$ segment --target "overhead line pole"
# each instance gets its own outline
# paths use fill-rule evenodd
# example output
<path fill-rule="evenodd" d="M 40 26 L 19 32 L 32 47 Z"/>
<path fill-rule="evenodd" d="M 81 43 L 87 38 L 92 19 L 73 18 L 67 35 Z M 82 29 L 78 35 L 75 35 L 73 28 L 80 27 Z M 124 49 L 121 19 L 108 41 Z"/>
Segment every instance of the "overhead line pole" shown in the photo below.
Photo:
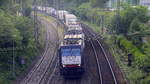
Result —
<path fill-rule="evenodd" d="M 120 0 L 117 0 L 117 11 L 118 9 L 117 14 L 120 15 Z"/>
<path fill-rule="evenodd" d="M 13 76 L 15 79 L 16 74 L 15 73 L 15 59 L 14 46 L 14 39 L 13 42 L 13 47 L 12 51 L 14 52 L 12 52 L 13 58 Z M 16 37 L 15 35 L 14 38 Z"/>
<path fill-rule="evenodd" d="M 58 18 L 58 14 L 59 4 L 59 0 L 56 0 L 55 4 L 56 4 L 57 16 L 57 20 Z"/>
<path fill-rule="evenodd" d="M 117 21 L 116 26 L 117 31 L 120 27 L 119 24 L 120 24 L 119 20 L 120 22 L 120 0 L 117 0 L 117 6 L 116 17 Z"/>
<path fill-rule="evenodd" d="M 38 40 L 38 27 L 37 24 L 38 26 L 37 21 L 37 16 L 36 3 L 37 5 L 36 0 L 34 0 L 33 4 L 34 8 L 34 34 L 36 45 L 37 48 Z"/>
<path fill-rule="evenodd" d="M 45 3 L 45 7 L 46 7 L 44 12 L 46 13 L 47 8 L 48 4 L 47 6 L 47 0 L 45 0 L 44 3 Z"/>

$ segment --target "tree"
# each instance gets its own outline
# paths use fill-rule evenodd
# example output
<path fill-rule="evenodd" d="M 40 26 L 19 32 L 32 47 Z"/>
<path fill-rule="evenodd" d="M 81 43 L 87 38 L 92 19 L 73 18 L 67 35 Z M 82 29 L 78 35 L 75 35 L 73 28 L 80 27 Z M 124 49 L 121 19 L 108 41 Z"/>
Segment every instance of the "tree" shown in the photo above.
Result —
<path fill-rule="evenodd" d="M 92 7 L 101 7 L 101 8 L 105 7 L 106 2 L 110 0 L 90 0 Z"/>
<path fill-rule="evenodd" d="M 128 33 L 133 33 L 141 30 L 140 24 L 141 25 L 142 24 L 139 20 L 138 18 L 134 18 L 134 19 L 131 23 L 128 31 L 130 32 Z"/>
<path fill-rule="evenodd" d="M 116 29 L 114 30 L 118 33 L 116 34 L 120 34 L 127 35 L 128 33 L 129 32 L 133 31 L 131 32 L 142 30 L 139 28 L 142 23 L 144 23 L 148 22 L 149 19 L 148 12 L 147 8 L 142 6 L 138 6 L 134 8 L 132 7 L 127 6 L 123 6 L 124 10 L 122 10 L 120 15 L 119 18 L 116 18 L 116 15 L 112 21 L 112 29 Z M 118 21 L 119 25 L 119 27 L 116 27 Z M 134 25 L 134 29 L 133 27 Z"/>
<path fill-rule="evenodd" d="M 3 9 L 8 8 L 8 6 L 12 6 L 9 4 L 11 4 L 11 0 L 0 0 L 0 8 Z"/>
<path fill-rule="evenodd" d="M 33 29 L 33 25 L 31 24 L 33 24 L 32 20 L 28 19 L 30 18 L 24 17 L 16 17 L 15 22 L 16 25 L 15 26 L 19 31 L 20 32 L 20 36 L 22 36 L 22 45 L 24 46 L 28 46 L 30 42 L 31 38 L 33 38 L 33 31 L 32 33 Z"/>
<path fill-rule="evenodd" d="M 3 48 L 8 49 L 13 49 L 11 48 L 20 46 L 22 38 L 22 36 L 20 34 L 19 30 L 15 28 L 15 24 L 13 23 L 13 19 L 11 15 L 1 10 L 0 11 L 0 22 L 1 20 L 0 25 L 0 48 L 3 49 Z M 6 55 L 6 50 L 4 55 L 3 53 L 2 55 L 2 52 L 0 52 L 0 66 L 1 64 L 0 68 L 5 70 L 6 67 L 6 72 L 10 67 L 10 63 L 12 63 L 12 54 L 8 53 L 8 50 Z M 10 52 L 12 52 L 11 50 Z"/>
<path fill-rule="evenodd" d="M 30 16 L 31 12 L 31 10 L 32 0 L 31 1 L 29 0 L 22 0 L 22 3 L 24 4 L 20 4 L 22 8 L 22 12 L 23 16 Z"/>
<path fill-rule="evenodd" d="M 21 36 L 20 38 L 20 32 L 16 29 L 11 17 L 8 17 L 4 12 L 0 11 L 0 22 L 1 20 L 0 29 L 0 46 L 1 48 L 12 47 L 12 41 L 15 41 L 15 44 L 18 44 L 22 38 Z"/>
<path fill-rule="evenodd" d="M 132 4 L 134 5 L 138 5 L 140 1 L 141 0 L 132 0 Z"/>

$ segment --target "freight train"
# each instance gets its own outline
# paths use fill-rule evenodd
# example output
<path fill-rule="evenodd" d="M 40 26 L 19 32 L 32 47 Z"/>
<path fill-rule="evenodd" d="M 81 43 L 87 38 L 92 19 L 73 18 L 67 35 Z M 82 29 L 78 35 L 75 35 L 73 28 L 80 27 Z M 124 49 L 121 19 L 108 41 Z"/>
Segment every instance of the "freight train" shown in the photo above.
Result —
<path fill-rule="evenodd" d="M 78 21 L 76 16 L 72 14 L 67 13 L 65 14 L 64 15 L 64 20 L 63 18 L 64 23 L 67 27 L 67 31 L 65 32 L 64 39 L 59 48 L 59 54 L 60 66 L 60 70 L 61 74 L 65 76 L 66 77 L 77 77 L 81 76 L 81 75 L 84 71 L 84 62 L 83 58 L 84 58 L 83 54 L 85 45 L 84 40 L 84 33 L 82 32 L 82 28 L 79 23 L 79 21 Z"/>
<path fill-rule="evenodd" d="M 53 17 L 57 17 L 57 19 L 66 25 L 66 30 L 67 30 L 64 34 L 64 38 L 59 47 L 58 52 L 60 68 L 60 73 L 65 77 L 80 77 L 83 73 L 85 71 L 84 66 L 84 56 L 83 54 L 85 45 L 84 41 L 85 39 L 84 34 L 82 30 L 82 26 L 81 28 L 80 23 L 79 21 L 75 15 L 68 12 L 69 11 L 61 10 L 57 10 L 53 8 L 49 7 L 43 8 L 39 6 L 38 5 L 38 10 L 41 11 L 44 9 L 44 12 L 45 10 L 47 14 L 53 16 Z"/>

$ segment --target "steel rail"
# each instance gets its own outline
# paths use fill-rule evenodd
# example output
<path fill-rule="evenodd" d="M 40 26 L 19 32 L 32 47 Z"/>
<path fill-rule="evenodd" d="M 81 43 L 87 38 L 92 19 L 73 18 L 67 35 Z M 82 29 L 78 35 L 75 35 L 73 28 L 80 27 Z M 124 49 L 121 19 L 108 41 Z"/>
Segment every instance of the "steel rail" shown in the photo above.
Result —
<path fill-rule="evenodd" d="M 92 35 L 91 36 L 88 30 L 88 32 L 84 31 L 85 35 L 88 37 L 87 40 L 88 41 L 89 41 L 91 45 L 95 55 L 94 54 L 96 62 L 96 63 L 98 70 L 98 74 L 100 82 L 100 84 L 103 84 L 102 73 L 101 68 L 99 62 L 98 55 L 94 46 L 94 44 L 91 39 Z"/>
<path fill-rule="evenodd" d="M 37 61 L 39 62 L 35 65 L 36 66 L 31 69 L 31 70 L 21 83 L 22 84 L 27 84 L 27 83 L 31 78 L 34 73 L 38 68 L 41 64 L 45 57 L 48 50 L 48 46 L 47 45 L 49 45 L 49 43 L 46 44 L 46 49 L 44 53 L 45 54 L 43 54 L 41 59 L 39 60 L 41 61 Z M 46 37 L 49 37 L 47 36 L 48 32 L 47 31 Z M 47 41 L 48 41 L 48 40 L 47 39 Z"/>
<path fill-rule="evenodd" d="M 52 78 L 53 77 L 58 65 L 58 61 L 57 61 L 53 70 L 48 80 L 47 84 L 50 84 L 50 82 Z"/>
<path fill-rule="evenodd" d="M 92 41 L 90 41 L 91 44 L 94 51 L 96 61 L 98 69 L 99 77 L 101 84 L 103 84 L 102 75 L 101 69 L 100 66 L 98 56 L 96 52 L 96 48 L 95 50 L 94 45 Z"/>
<path fill-rule="evenodd" d="M 57 61 L 54 67 L 54 69 L 52 70 L 52 72 L 49 78 L 48 78 L 48 81 L 47 84 L 49 83 L 55 71 L 55 72 L 58 65 L 58 61 L 56 59 L 58 59 L 58 57 L 55 57 L 57 54 L 58 43 L 59 43 L 59 34 L 58 34 L 58 27 L 51 23 L 49 23 L 54 29 L 55 31 L 58 43 L 56 43 L 56 47 L 54 51 L 52 59 L 49 65 L 49 67 L 47 67 L 47 70 L 44 73 L 43 77 L 48 74 L 48 71 L 49 71 L 49 67 L 51 67 L 53 62 L 56 60 Z M 43 80 L 45 80 L 45 79 L 40 79 L 40 81 L 39 84 L 42 84 Z M 48 20 L 45 21 L 50 22 Z M 54 57 L 55 57 L 55 58 Z"/>
<path fill-rule="evenodd" d="M 50 48 L 48 47 L 50 43 L 51 42 L 47 42 L 46 47 L 44 54 L 43 53 L 41 60 L 40 58 L 40 62 L 39 60 L 38 62 L 35 66 L 28 74 L 21 83 L 22 84 L 28 84 L 28 83 L 32 78 L 34 74 L 34 72 L 36 72 L 39 68 L 43 62 L 44 58 L 45 60 L 46 54 Z M 43 76 L 44 78 L 45 74 L 46 73 L 49 66 L 47 66 L 45 71 L 44 72 L 44 73 L 41 78 L 40 76 L 41 79 L 38 80 L 40 80 L 39 83 L 41 82 Z M 46 38 L 47 36 L 46 41 L 50 41 L 48 39 L 50 35 L 47 34 L 51 34 L 47 31 Z M 51 63 L 54 59 L 54 55 L 51 59 L 51 60 L 52 61 L 48 64 L 51 65 Z M 54 50 L 54 54 L 56 51 L 57 50 Z M 52 24 L 51 25 L 54 27 Z M 55 31 L 56 31 L 56 30 L 55 29 Z M 58 38 L 58 35 L 57 36 Z"/>
<path fill-rule="evenodd" d="M 105 50 L 104 49 L 102 45 L 99 40 L 98 40 L 96 35 L 95 34 L 91 32 L 87 29 L 89 32 L 90 33 L 94 36 L 92 37 L 95 37 L 96 42 L 97 41 L 101 48 L 106 60 L 107 60 L 107 62 L 111 71 L 111 73 L 113 77 L 113 79 L 115 84 L 118 84 L 115 74 L 112 68 L 112 66 L 109 59 L 108 58 L 108 57 Z"/>
<path fill-rule="evenodd" d="M 109 67 L 111 71 L 115 84 L 118 84 L 115 74 L 112 68 L 112 66 L 109 59 L 108 58 L 108 57 L 105 50 L 104 49 L 102 45 L 99 41 L 100 40 L 96 40 L 100 46 L 106 59 L 108 64 L 109 64 Z"/>
<path fill-rule="evenodd" d="M 41 84 L 44 79 L 42 79 L 46 74 L 47 72 L 48 74 L 49 68 L 50 67 L 51 67 L 53 63 L 57 58 L 57 56 L 55 59 L 55 56 L 57 48 L 56 46 L 54 53 L 52 54 L 54 54 L 50 62 L 48 68 L 47 66 L 45 73 L 44 71 L 43 75 L 40 80 L 39 84 Z M 57 61 L 56 64 L 53 70 L 52 71 L 53 73 L 56 69 L 55 70 L 57 63 Z M 51 75 L 50 74 L 50 76 L 51 76 Z"/>

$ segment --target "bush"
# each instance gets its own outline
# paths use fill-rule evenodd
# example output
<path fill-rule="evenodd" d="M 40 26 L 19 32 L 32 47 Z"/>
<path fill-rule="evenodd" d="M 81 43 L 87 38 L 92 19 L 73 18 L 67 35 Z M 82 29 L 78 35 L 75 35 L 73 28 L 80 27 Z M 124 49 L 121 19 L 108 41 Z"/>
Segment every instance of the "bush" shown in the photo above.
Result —
<path fill-rule="evenodd" d="M 150 82 L 150 75 L 145 78 L 141 80 L 143 81 L 141 81 L 140 84 L 149 84 Z"/>
<path fill-rule="evenodd" d="M 21 38 L 20 33 L 18 30 L 18 29 L 15 28 L 15 23 L 14 25 L 12 16 L 0 10 L 0 22 L 1 20 L 0 27 L 0 48 L 5 48 L 12 47 L 13 46 L 12 41 L 14 41 L 16 45 L 15 46 L 19 45 L 21 40 L 22 40 L 22 36 Z"/>
<path fill-rule="evenodd" d="M 126 35 L 131 32 L 134 32 L 142 30 L 143 27 L 139 26 L 143 23 L 149 22 L 148 21 L 150 17 L 148 15 L 148 9 L 146 7 L 142 6 L 130 7 L 132 6 L 128 6 L 126 7 L 122 7 L 125 9 L 121 10 L 121 11 L 119 16 L 114 16 L 113 20 L 112 18 L 112 22 L 111 26 L 112 24 L 112 29 L 118 33 L 116 34 L 121 34 Z M 117 23 L 119 27 L 116 27 L 116 25 Z"/>
<path fill-rule="evenodd" d="M 141 68 L 141 67 L 145 67 L 148 62 L 147 60 L 146 62 L 147 56 L 145 55 L 141 52 L 140 52 L 138 48 L 134 45 L 133 44 L 132 42 L 127 40 L 126 38 L 122 36 L 123 37 L 118 37 L 118 41 L 119 45 L 122 49 L 128 53 L 132 54 L 134 57 L 134 66 Z"/>
<path fill-rule="evenodd" d="M 0 11 L 0 45 L 0 50 L 5 50 L 4 52 L 0 51 L 0 84 L 10 84 L 6 81 L 8 80 L 13 79 L 11 78 L 16 79 L 12 77 L 12 74 L 6 74 L 9 73 L 13 73 L 11 72 L 10 71 L 13 61 L 12 63 L 12 57 L 13 55 L 15 59 L 15 63 L 16 67 L 15 66 L 16 75 L 20 74 L 29 63 L 34 59 L 31 58 L 34 58 L 36 51 L 36 49 L 34 39 L 33 32 L 34 28 L 33 26 L 33 22 L 30 18 L 22 16 L 14 16 L 8 13 L 1 10 Z M 25 60 L 25 64 L 20 63 L 22 62 L 20 61 Z M 13 52 L 12 54 L 13 48 L 18 50 L 14 50 L 14 54 Z"/>

